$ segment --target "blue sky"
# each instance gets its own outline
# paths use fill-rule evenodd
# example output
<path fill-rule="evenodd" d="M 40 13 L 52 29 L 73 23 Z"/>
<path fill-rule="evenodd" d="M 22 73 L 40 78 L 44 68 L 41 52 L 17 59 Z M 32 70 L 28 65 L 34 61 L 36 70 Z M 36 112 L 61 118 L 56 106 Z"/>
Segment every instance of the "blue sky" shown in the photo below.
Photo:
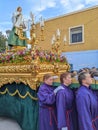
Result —
<path fill-rule="evenodd" d="M 29 17 L 29 14 L 31 10 L 35 15 L 36 17 L 36 20 L 40 20 L 38 19 L 42 16 L 46 19 L 53 17 L 55 17 L 61 15 L 78 10 L 93 6 L 98 5 L 98 0 L 0 0 L 0 31 L 6 32 L 4 31 L 12 28 L 12 26 L 11 17 L 13 12 L 15 11 L 18 6 L 21 6 L 23 10 L 24 17 L 27 18 Z"/>

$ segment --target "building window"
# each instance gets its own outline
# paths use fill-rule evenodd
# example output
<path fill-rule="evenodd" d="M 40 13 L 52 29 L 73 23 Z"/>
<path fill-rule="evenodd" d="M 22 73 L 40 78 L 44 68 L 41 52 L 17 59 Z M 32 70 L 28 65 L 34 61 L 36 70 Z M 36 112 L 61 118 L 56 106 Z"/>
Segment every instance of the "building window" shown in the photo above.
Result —
<path fill-rule="evenodd" d="M 78 43 L 82 43 L 83 41 L 83 26 L 77 26 L 79 27 L 70 28 L 70 42 L 71 44 Z"/>

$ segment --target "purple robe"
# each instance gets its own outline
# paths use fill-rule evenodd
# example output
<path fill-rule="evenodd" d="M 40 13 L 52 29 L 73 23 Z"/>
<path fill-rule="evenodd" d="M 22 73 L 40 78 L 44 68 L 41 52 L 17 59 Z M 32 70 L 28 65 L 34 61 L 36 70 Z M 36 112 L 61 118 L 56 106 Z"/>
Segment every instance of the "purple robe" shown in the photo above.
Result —
<path fill-rule="evenodd" d="M 68 127 L 68 130 L 77 130 L 77 126 L 75 126 L 77 122 L 76 121 L 76 116 L 74 108 L 75 110 L 75 100 L 73 91 L 68 87 L 62 84 L 61 87 L 62 85 L 63 89 L 59 90 L 57 93 L 56 99 L 57 111 L 58 128 L 60 130 L 64 127 Z"/>
<path fill-rule="evenodd" d="M 57 125 L 56 114 L 56 110 L 55 106 L 56 108 L 55 101 L 55 95 L 53 91 L 53 87 L 48 85 L 44 83 L 44 84 L 40 86 L 38 93 L 39 105 L 39 130 L 57 130 Z"/>
<path fill-rule="evenodd" d="M 88 88 L 85 86 L 81 86 L 77 92 L 76 96 L 76 100 L 78 115 L 79 126 L 79 130 L 98 130 L 98 102 L 97 97 L 90 88 Z"/>

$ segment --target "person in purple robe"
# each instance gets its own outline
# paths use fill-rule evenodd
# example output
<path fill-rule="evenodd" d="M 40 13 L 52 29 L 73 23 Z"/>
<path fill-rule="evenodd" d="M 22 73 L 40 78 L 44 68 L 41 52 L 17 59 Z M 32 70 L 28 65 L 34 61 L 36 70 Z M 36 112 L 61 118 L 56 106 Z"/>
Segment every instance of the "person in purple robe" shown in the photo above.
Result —
<path fill-rule="evenodd" d="M 77 126 L 75 126 L 77 122 L 76 121 L 76 116 L 74 108 L 75 110 L 75 99 L 73 91 L 70 89 L 69 85 L 70 85 L 72 81 L 71 74 L 68 72 L 64 72 L 66 73 L 62 73 L 60 76 L 61 85 L 58 87 L 62 89 L 59 89 L 56 95 L 56 99 L 57 113 L 58 129 L 59 130 L 77 130 Z"/>
<path fill-rule="evenodd" d="M 83 72 L 79 74 L 78 78 L 79 84 L 80 82 L 80 87 L 77 92 L 76 95 L 76 101 L 78 116 L 79 126 L 79 130 L 98 130 L 98 100 L 96 94 L 94 94 L 94 93 L 91 89 L 90 85 L 92 84 L 92 79 L 90 74 L 86 72 Z"/>
<path fill-rule="evenodd" d="M 55 98 L 55 94 L 54 90 L 52 86 L 53 82 L 53 76 L 52 76 L 49 74 L 45 74 L 43 78 L 44 83 L 40 86 L 38 93 L 39 107 L 39 130 L 57 130 L 57 126 L 56 111 Z"/>

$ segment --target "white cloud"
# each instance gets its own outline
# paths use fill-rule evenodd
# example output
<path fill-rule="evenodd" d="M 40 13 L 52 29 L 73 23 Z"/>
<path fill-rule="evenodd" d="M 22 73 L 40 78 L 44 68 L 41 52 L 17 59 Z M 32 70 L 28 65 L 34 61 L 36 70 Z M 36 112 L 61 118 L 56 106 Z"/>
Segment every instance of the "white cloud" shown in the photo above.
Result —
<path fill-rule="evenodd" d="M 61 0 L 60 3 L 63 8 L 63 10 L 66 10 L 64 11 L 69 12 L 81 9 L 85 7 L 85 3 L 84 5 L 83 0 Z"/>
<path fill-rule="evenodd" d="M 79 4 L 75 9 L 75 10 L 79 10 L 85 7 L 85 5 L 83 4 Z"/>
<path fill-rule="evenodd" d="M 88 4 L 98 4 L 98 0 L 85 0 L 85 3 Z"/>
<path fill-rule="evenodd" d="M 49 1 L 45 0 L 38 0 L 34 1 L 30 0 L 32 1 L 28 0 L 32 3 L 32 6 L 33 4 L 32 11 L 36 12 L 40 12 L 46 10 L 48 8 L 52 8 L 56 6 L 56 0 L 47 0 Z"/>
<path fill-rule="evenodd" d="M 69 10 L 72 10 L 73 7 L 73 10 L 80 9 L 85 7 L 85 8 L 89 6 L 91 6 L 98 5 L 98 0 L 60 0 L 60 5 L 61 3 L 62 7 L 66 7 L 66 11 L 69 7 Z"/>
<path fill-rule="evenodd" d="M 64 11 L 69 12 L 78 10 L 88 7 L 88 5 L 93 6 L 98 4 L 98 0 L 60 0 L 60 3 L 63 8 Z"/>
<path fill-rule="evenodd" d="M 49 16 L 53 17 L 53 14 L 57 15 L 55 16 L 67 13 L 78 10 L 88 7 L 93 6 L 97 4 L 98 4 L 98 0 L 35 0 L 37 1 L 33 0 L 26 0 L 30 3 L 31 9 L 31 10 L 38 18 L 40 14 L 41 15 L 44 14 L 45 10 L 47 12 L 50 8 Z M 52 14 L 51 9 L 51 7 L 54 11 Z M 46 17 L 48 17 L 47 15 Z M 55 12 L 57 13 L 54 13 Z"/>
<path fill-rule="evenodd" d="M 29 3 L 30 7 L 30 11 L 32 11 L 32 12 L 35 16 L 35 21 L 39 21 L 40 17 L 43 16 L 43 12 L 47 11 L 47 9 L 51 8 L 55 8 L 56 6 L 56 2 L 59 0 L 35 0 L 37 1 L 33 0 L 27 0 Z M 50 13 L 51 13 L 51 12 L 50 11 Z"/>
<path fill-rule="evenodd" d="M 62 0 L 60 1 L 62 5 L 66 7 L 67 6 L 70 4 L 69 0 Z"/>

